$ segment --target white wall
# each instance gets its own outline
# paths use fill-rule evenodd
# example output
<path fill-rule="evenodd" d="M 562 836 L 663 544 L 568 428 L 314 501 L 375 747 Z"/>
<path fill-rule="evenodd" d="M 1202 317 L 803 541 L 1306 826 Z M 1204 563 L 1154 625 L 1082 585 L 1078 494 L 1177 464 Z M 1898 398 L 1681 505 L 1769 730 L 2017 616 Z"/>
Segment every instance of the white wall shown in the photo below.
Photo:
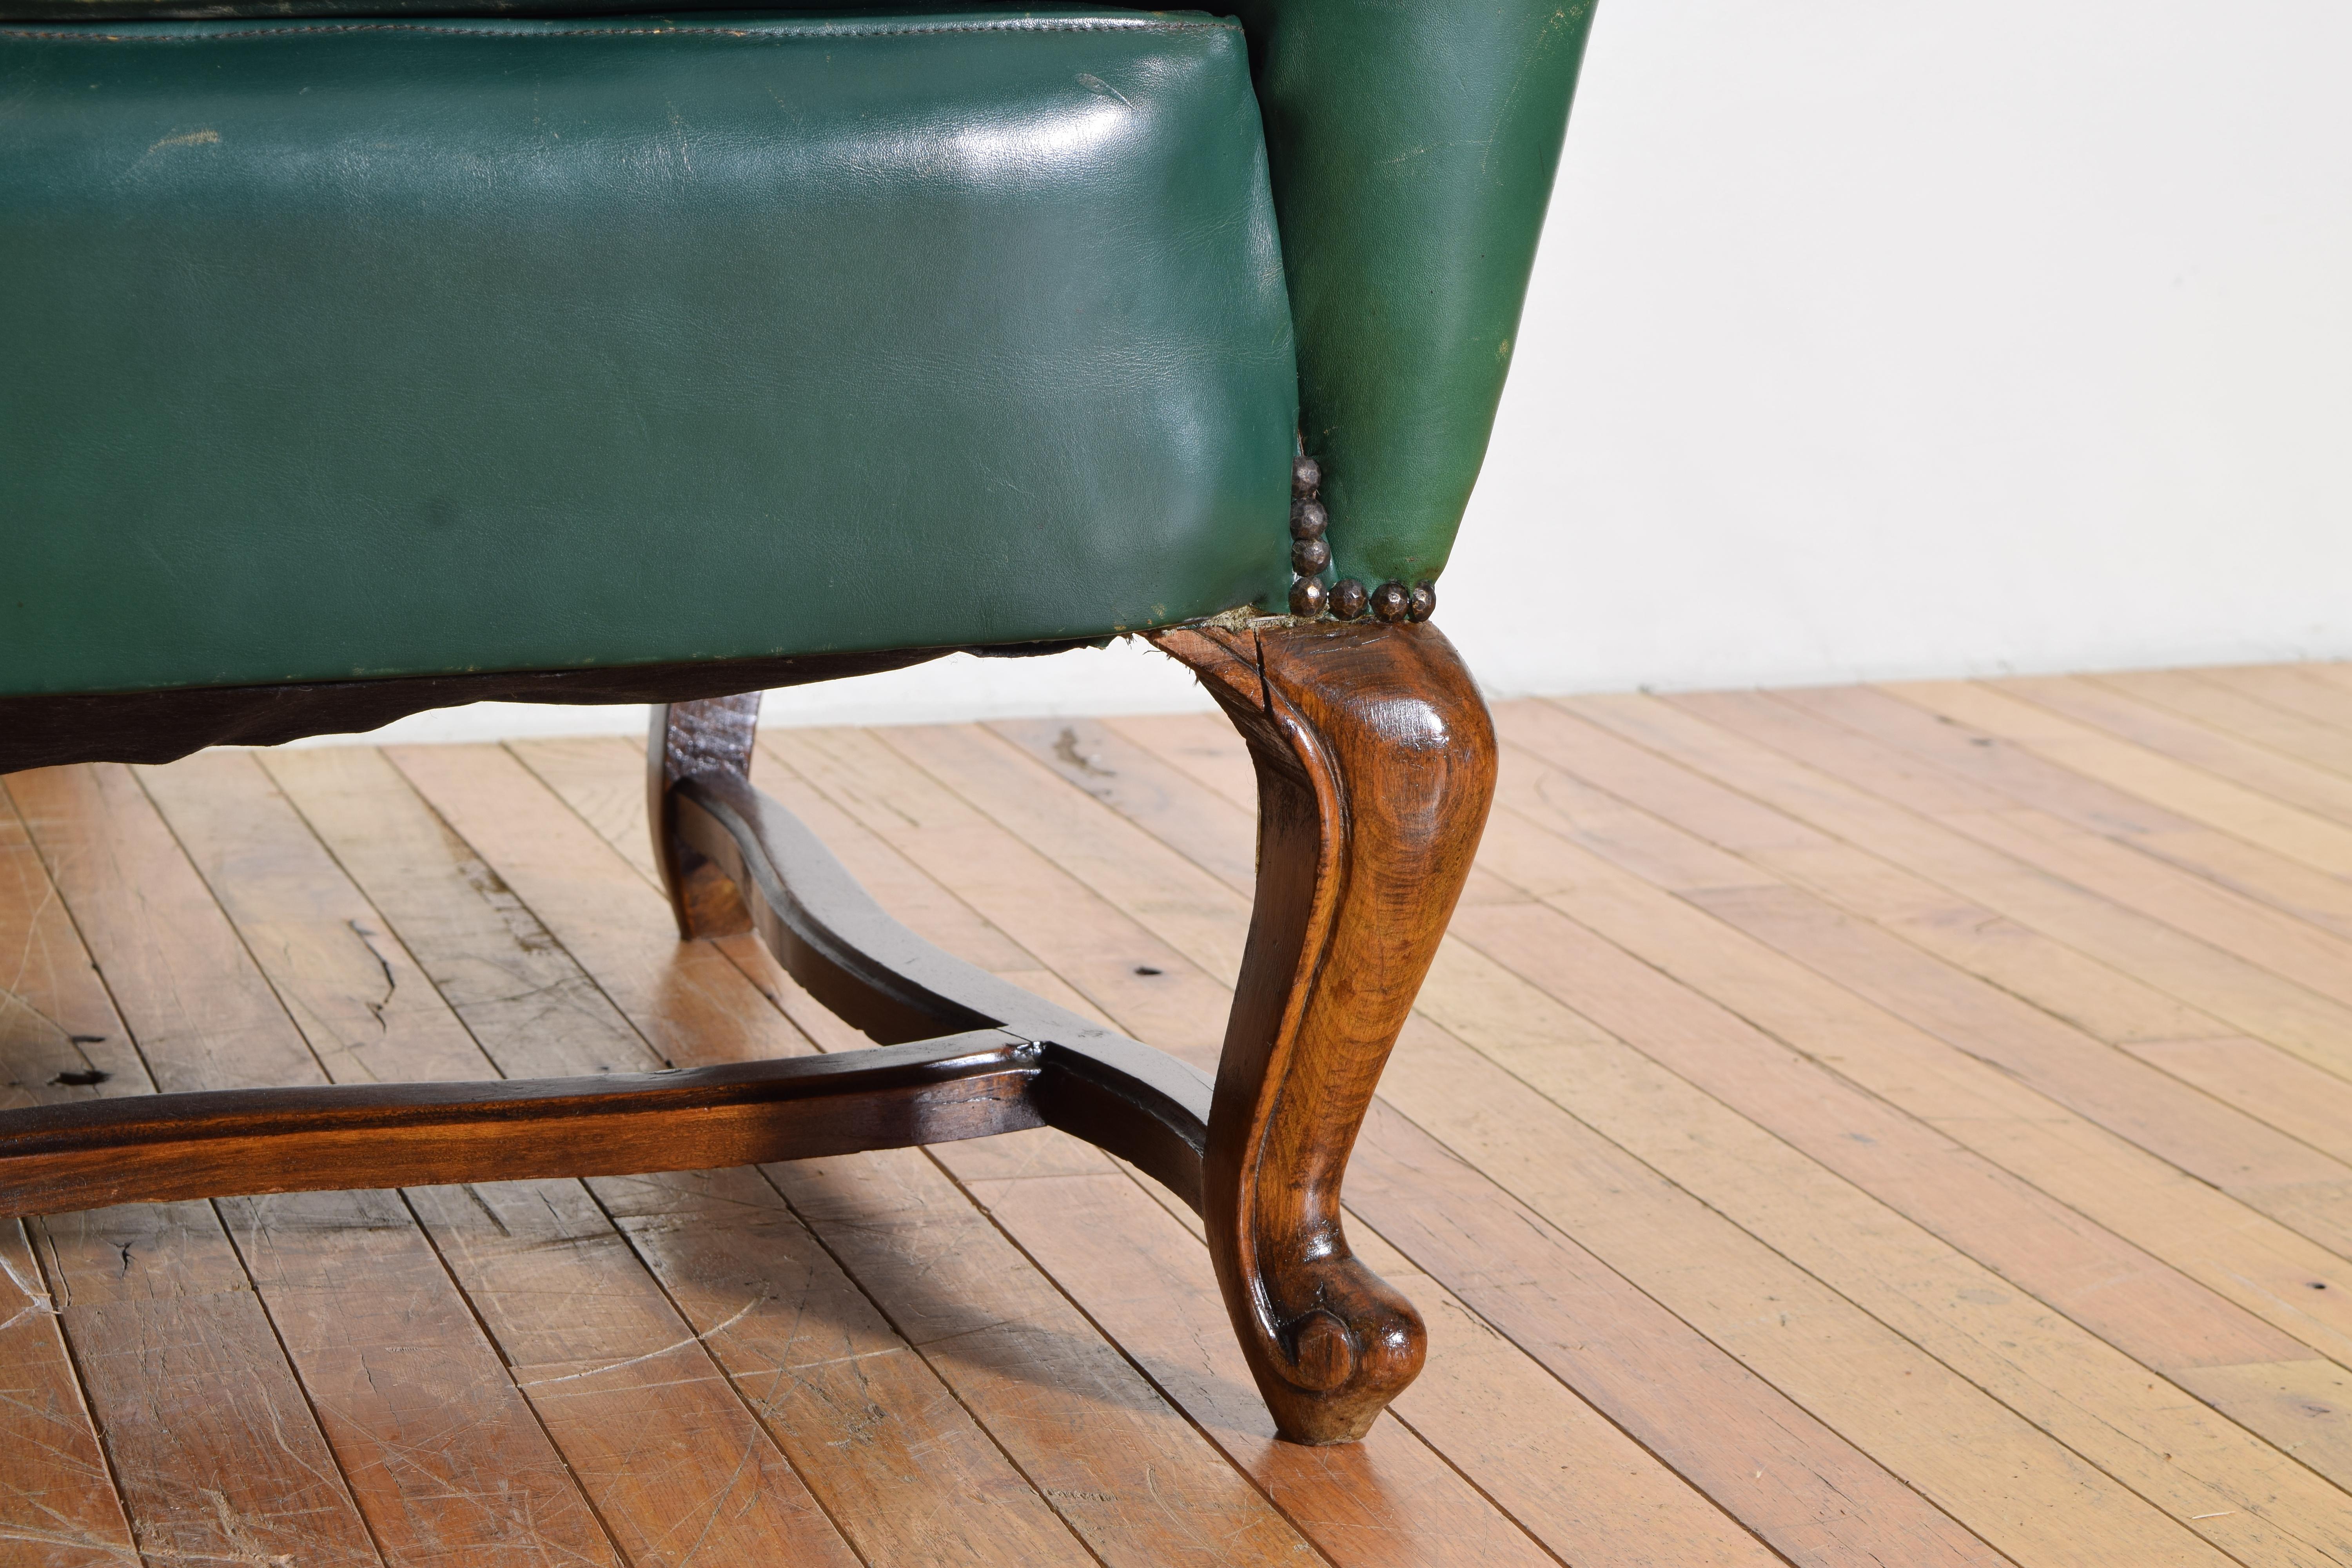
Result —
<path fill-rule="evenodd" d="M 2336 0 L 1602 0 L 1511 388 L 1440 614 L 1487 682 L 1505 691 L 1748 684 L 2352 655 L 2352 8 Z"/>
<path fill-rule="evenodd" d="M 1440 621 L 1496 693 L 1706 686 L 2352 656 L 2352 5 L 2313 0 L 1603 0 L 1494 448 L 1443 593 Z M 896 721 L 1009 712 L 1133 711 L 1202 704 L 1186 678 L 1159 656 L 1128 648 L 1028 662 L 958 660 L 772 697 L 770 721 Z M 420 738 L 584 727 L 593 713 L 483 707 L 403 721 Z"/>

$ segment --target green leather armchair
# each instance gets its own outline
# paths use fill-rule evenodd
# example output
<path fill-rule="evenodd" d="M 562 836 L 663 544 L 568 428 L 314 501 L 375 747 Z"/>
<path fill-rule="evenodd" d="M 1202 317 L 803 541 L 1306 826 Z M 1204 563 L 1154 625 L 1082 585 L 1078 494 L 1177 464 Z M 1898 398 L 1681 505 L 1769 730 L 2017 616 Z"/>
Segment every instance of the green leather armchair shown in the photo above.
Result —
<path fill-rule="evenodd" d="M 654 16 L 623 0 L 0 0 L 0 770 L 95 761 L 161 762 L 218 742 L 269 743 L 480 699 L 655 702 L 648 801 L 684 935 L 750 921 L 803 983 L 880 1044 L 853 1056 L 619 1079 L 164 1096 L 0 1114 L 0 1213 L 238 1192 L 685 1168 L 1061 1125 L 1129 1157 L 1201 1209 L 1237 1331 L 1282 1432 L 1303 1442 L 1355 1437 L 1420 1365 L 1413 1310 L 1348 1256 L 1337 1196 L 1349 1146 L 1461 885 L 1492 792 L 1493 739 L 1475 688 L 1428 617 L 1498 400 L 1591 11 L 1591 0 L 1244 0 L 1238 17 L 1078 6 L 777 5 Z M 973 652 L 1044 652 L 1137 633 L 1192 667 L 1247 736 L 1261 775 L 1260 900 L 1216 1082 L 971 969 L 896 928 L 746 774 L 759 689 Z"/>

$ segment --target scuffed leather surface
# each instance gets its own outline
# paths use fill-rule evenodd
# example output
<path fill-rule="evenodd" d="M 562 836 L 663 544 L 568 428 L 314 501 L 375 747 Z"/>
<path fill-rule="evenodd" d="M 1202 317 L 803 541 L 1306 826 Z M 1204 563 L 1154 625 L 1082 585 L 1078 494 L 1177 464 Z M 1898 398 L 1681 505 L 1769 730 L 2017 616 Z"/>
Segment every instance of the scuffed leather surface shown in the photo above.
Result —
<path fill-rule="evenodd" d="M 736 14 L 708 21 L 172 24 L 0 28 L 0 693 L 68 692 L 611 665 L 1081 637 L 1197 616 L 1281 595 L 1296 367 L 1256 110 L 1238 28 L 1202 18 L 1118 13 L 788 19 Z"/>

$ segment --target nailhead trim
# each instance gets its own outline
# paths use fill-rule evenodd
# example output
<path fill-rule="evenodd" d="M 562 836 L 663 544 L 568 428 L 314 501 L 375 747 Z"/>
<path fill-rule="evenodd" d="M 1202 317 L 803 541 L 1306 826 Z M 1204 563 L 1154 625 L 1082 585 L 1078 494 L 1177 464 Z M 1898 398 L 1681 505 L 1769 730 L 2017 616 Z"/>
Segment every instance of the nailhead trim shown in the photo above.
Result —
<path fill-rule="evenodd" d="M 1342 579 L 1327 589 L 1319 578 L 1333 558 L 1327 534 L 1330 518 L 1320 500 L 1320 464 L 1302 452 L 1294 458 L 1290 530 L 1293 540 L 1290 559 L 1295 576 L 1288 596 L 1291 615 L 1311 620 L 1328 613 L 1342 620 L 1356 620 L 1369 609 L 1382 622 L 1425 622 L 1435 613 L 1434 584 L 1426 580 L 1412 585 L 1392 579 L 1370 591 L 1357 579 Z"/>
<path fill-rule="evenodd" d="M 1328 525 L 1328 514 L 1319 500 L 1320 466 L 1302 451 L 1293 460 L 1290 530 L 1293 540 L 1290 559 L 1295 576 L 1287 598 L 1291 615 L 1307 619 L 1319 618 L 1330 605 L 1330 595 L 1319 578 L 1330 563 L 1330 548 L 1325 534 Z"/>

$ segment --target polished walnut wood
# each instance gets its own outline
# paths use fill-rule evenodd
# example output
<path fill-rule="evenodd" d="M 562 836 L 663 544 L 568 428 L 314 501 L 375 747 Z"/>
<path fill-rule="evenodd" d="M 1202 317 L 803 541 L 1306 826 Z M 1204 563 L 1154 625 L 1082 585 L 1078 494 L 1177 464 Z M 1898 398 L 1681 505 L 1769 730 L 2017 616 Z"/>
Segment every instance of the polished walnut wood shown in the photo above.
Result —
<path fill-rule="evenodd" d="M 0 1139 L 0 1215 L 54 1213 L 132 1201 L 710 1168 L 953 1140 L 1044 1124 L 1030 1089 L 1042 1071 L 1040 1047 L 995 1030 L 947 1039 L 856 1053 L 663 1072 L 562 1079 L 329 1086 L 153 1095 L 40 1107 L 7 1114 Z"/>
<path fill-rule="evenodd" d="M 1257 897 L 1212 1106 L 1202 1210 L 1223 1289 L 1258 1384 L 1285 1437 L 1309 1443 L 1353 1441 L 1421 1369 L 1427 1332 L 1411 1304 L 1350 1255 L 1340 1220 L 1340 1178 L 1382 1068 L 1411 1008 L 1468 872 L 1493 793 L 1496 750 L 1486 707 L 1450 643 L 1429 626 L 1307 623 L 1230 631 L 1184 629 L 1153 635 L 1157 645 L 1192 667 L 1246 740 L 1259 781 Z"/>
<path fill-rule="evenodd" d="M 1134 1163 L 1202 1214 L 1230 1315 L 1280 1434 L 1302 1444 L 1353 1441 L 1420 1368 L 1426 1336 L 1411 1305 L 1351 1258 L 1339 1225 L 1339 1178 L 1373 1089 L 1462 885 L 1492 791 L 1495 750 L 1485 710 L 1449 644 L 1425 626 L 1276 622 L 1244 630 L 1171 630 L 1152 640 L 1197 670 L 1244 733 L 1259 772 L 1262 807 L 1258 900 L 1214 1091 L 1200 1071 L 936 949 L 887 915 L 804 826 L 749 782 L 759 695 L 726 695 L 655 706 L 647 752 L 648 826 L 681 936 L 727 936 L 751 929 L 812 996 L 878 1044 L 845 1054 L 593 1078 L 341 1085 L 170 1094 L 48 1105 L 0 1114 L 0 1216 L 206 1196 L 705 1169 L 963 1140 L 1039 1126 L 1059 1127 Z"/>

